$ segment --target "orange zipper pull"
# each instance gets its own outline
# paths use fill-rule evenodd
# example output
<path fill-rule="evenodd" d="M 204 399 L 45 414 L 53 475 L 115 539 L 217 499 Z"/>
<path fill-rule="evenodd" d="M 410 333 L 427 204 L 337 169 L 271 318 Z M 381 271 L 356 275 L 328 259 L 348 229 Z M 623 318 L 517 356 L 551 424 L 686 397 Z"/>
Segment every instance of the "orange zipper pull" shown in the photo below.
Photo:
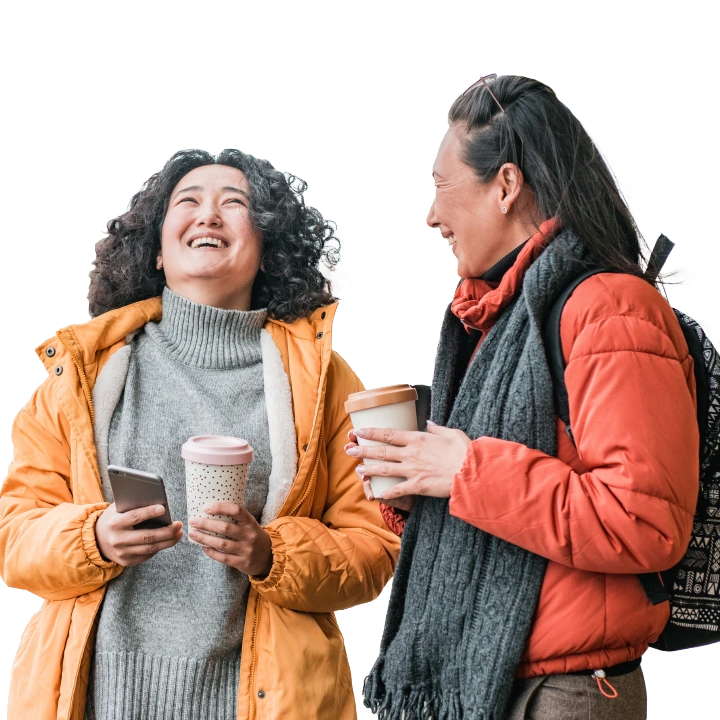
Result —
<path fill-rule="evenodd" d="M 594 671 L 593 675 L 596 680 L 599 689 L 602 694 L 606 697 L 610 699 L 615 699 L 618 697 L 618 693 L 616 689 L 611 685 L 607 678 L 605 671 L 601 669 Z M 611 690 L 613 694 L 608 694 L 603 687 L 604 682 L 610 690 Z"/>

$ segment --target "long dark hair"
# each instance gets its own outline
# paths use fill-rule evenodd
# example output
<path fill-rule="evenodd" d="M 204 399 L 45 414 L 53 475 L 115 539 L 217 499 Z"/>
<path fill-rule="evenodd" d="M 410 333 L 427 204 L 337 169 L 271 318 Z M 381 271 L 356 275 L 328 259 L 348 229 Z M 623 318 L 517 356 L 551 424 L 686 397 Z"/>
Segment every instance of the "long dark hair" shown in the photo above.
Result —
<path fill-rule="evenodd" d="M 553 217 L 559 218 L 564 228 L 571 230 L 582 239 L 599 264 L 641 277 L 644 241 L 611 172 L 599 151 L 579 121 L 557 97 L 551 88 L 533 79 L 517 76 L 500 76 L 487 87 L 482 83 L 456 100 L 449 111 L 449 123 L 461 125 L 467 132 L 463 159 L 483 184 L 493 179 L 505 163 L 512 163 L 520 167 L 541 216 L 537 222 Z"/>
<path fill-rule="evenodd" d="M 335 224 L 324 220 L 319 211 L 305 204 L 303 194 L 307 187 L 306 183 L 295 176 L 279 172 L 268 162 L 234 149 L 226 149 L 216 156 L 202 150 L 183 150 L 173 155 L 160 172 L 153 174 L 130 202 L 128 211 L 108 222 L 108 236 L 98 242 L 88 297 L 90 314 L 94 317 L 110 310 L 160 294 L 165 286 L 164 272 L 156 268 L 156 259 L 160 249 L 162 225 L 172 190 L 185 175 L 197 167 L 214 164 L 236 168 L 246 176 L 250 189 L 249 215 L 252 223 L 263 235 L 262 269 L 258 274 L 253 287 L 252 304 L 254 308 L 267 307 L 270 316 L 283 321 L 292 321 L 334 301 L 329 280 L 319 270 L 320 261 L 332 270 L 339 260 L 339 242 L 334 234 Z"/>

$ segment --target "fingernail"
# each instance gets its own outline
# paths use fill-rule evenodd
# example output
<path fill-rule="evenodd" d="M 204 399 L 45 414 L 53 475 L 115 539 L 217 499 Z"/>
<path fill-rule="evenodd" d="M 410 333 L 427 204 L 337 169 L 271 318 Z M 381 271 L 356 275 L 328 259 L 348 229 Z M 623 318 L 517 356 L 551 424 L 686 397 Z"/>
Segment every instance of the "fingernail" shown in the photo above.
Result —
<path fill-rule="evenodd" d="M 355 433 L 356 437 L 365 437 L 365 431 L 361 429 L 362 430 L 356 430 Z"/>
<path fill-rule="evenodd" d="M 375 496 L 377 500 L 378 499 L 385 499 L 385 492 L 382 492 Z"/>
<path fill-rule="evenodd" d="M 157 516 L 158 515 L 163 514 L 165 509 L 164 508 L 162 505 L 159 505 L 154 508 L 154 511 Z"/>
<path fill-rule="evenodd" d="M 428 420 L 426 424 L 429 426 L 435 426 L 438 424 L 430 420 Z"/>
<path fill-rule="evenodd" d="M 361 464 L 356 467 L 356 472 L 361 476 L 365 474 L 365 470 L 366 470 L 365 466 L 362 464 Z"/>
<path fill-rule="evenodd" d="M 346 450 L 346 453 L 351 456 L 356 457 L 360 456 L 360 453 L 359 448 L 355 447 L 350 447 L 350 448 Z"/>

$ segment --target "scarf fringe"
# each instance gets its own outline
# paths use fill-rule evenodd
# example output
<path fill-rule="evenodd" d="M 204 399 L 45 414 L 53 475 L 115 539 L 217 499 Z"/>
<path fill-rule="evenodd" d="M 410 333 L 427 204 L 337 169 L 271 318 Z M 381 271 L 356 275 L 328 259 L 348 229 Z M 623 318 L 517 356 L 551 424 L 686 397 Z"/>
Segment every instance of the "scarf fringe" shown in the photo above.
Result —
<path fill-rule="evenodd" d="M 381 720 L 493 720 L 493 717 L 480 708 L 464 711 L 461 703 L 459 690 L 443 691 L 433 687 L 417 688 L 405 688 L 387 691 L 380 676 L 380 670 L 377 666 L 365 679 L 363 688 L 364 704 Z"/>

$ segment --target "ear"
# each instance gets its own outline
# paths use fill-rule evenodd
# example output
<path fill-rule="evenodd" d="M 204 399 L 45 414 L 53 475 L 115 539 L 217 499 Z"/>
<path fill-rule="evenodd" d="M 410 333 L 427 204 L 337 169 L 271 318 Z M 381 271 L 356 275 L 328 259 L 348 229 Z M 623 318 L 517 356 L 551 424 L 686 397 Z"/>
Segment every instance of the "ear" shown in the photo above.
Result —
<path fill-rule="evenodd" d="M 513 206 L 517 200 L 524 186 L 524 178 L 521 170 L 514 163 L 506 163 L 500 169 L 497 176 L 499 195 L 500 210 L 504 214 L 510 214 Z"/>
<path fill-rule="evenodd" d="M 159 253 L 156 260 L 156 268 L 160 271 L 163 267 L 162 253 Z"/>

